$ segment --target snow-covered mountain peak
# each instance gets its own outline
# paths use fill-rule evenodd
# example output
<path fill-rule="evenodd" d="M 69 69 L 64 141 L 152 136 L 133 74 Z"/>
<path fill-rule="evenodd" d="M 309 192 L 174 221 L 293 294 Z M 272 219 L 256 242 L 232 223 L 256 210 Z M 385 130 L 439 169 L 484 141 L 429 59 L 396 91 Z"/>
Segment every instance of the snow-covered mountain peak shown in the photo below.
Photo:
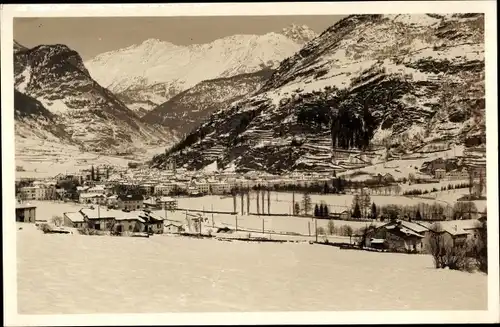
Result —
<path fill-rule="evenodd" d="M 192 87 L 201 81 L 234 76 L 241 74 L 253 73 L 263 69 L 276 67 L 284 59 L 299 51 L 303 43 L 288 37 L 281 33 L 272 32 L 262 35 L 233 35 L 224 37 L 209 43 L 184 46 L 174 44 L 156 39 L 149 39 L 137 45 L 101 54 L 84 63 L 91 75 L 96 81 L 105 86 L 122 98 L 128 106 L 146 109 L 152 109 L 151 103 L 158 105 L 168 100 L 173 96 Z M 141 105 L 147 103 L 147 108 Z"/>
<path fill-rule="evenodd" d="M 291 25 L 282 29 L 281 34 L 282 34 L 290 39 L 300 43 L 304 44 L 308 42 L 318 36 L 318 34 L 311 29 L 306 25 L 301 25 L 291 24 Z"/>

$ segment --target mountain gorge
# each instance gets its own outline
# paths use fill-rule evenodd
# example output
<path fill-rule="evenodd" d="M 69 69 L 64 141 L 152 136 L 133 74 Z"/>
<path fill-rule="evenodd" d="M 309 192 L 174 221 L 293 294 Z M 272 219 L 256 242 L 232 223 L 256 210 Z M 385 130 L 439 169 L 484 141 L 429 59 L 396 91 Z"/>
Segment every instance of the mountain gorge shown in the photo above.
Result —
<path fill-rule="evenodd" d="M 294 55 L 283 60 L 263 87 L 255 93 L 216 111 L 196 129 L 164 154 L 154 157 L 150 164 L 154 167 L 163 168 L 170 159 L 188 168 L 198 169 L 216 161 L 220 167 L 239 170 L 263 170 L 273 172 L 284 172 L 294 170 L 315 170 L 348 169 L 355 166 L 413 153 L 425 153 L 448 149 L 455 145 L 479 145 L 485 142 L 484 37 L 484 16 L 480 14 L 429 15 L 352 15 L 340 21 L 309 42 Z"/>
<path fill-rule="evenodd" d="M 147 124 L 143 123 L 137 115 L 129 109 L 109 91 L 93 80 L 78 53 L 64 45 L 41 45 L 29 50 L 15 42 L 14 47 L 15 100 L 16 138 L 38 137 L 42 139 L 53 138 L 72 145 L 78 145 L 83 151 L 102 152 L 123 152 L 125 148 L 131 149 L 143 147 L 147 144 L 167 143 L 172 140 L 170 134 L 153 128 Z"/>
<path fill-rule="evenodd" d="M 297 26 L 293 25 L 276 33 L 272 32 L 264 35 L 235 35 L 222 38 L 206 44 L 194 44 L 186 46 L 182 46 L 154 39 L 147 40 L 140 44 L 101 54 L 90 60 L 86 61 L 85 65 L 97 82 L 109 89 L 131 109 L 142 115 L 169 100 L 177 94 L 190 88 L 203 81 L 254 73 L 266 69 L 273 69 L 284 59 L 291 56 L 307 42 L 315 37 L 316 33 L 305 26 Z"/>
<path fill-rule="evenodd" d="M 191 88 L 178 94 L 171 99 L 144 115 L 143 120 L 152 124 L 158 124 L 179 135 L 186 134 L 196 127 L 213 112 L 222 107 L 225 107 L 234 102 L 241 99 L 245 96 L 255 92 L 261 88 L 273 73 L 272 69 L 264 69 L 254 73 L 242 74 L 230 77 L 203 81 L 197 84 Z"/>

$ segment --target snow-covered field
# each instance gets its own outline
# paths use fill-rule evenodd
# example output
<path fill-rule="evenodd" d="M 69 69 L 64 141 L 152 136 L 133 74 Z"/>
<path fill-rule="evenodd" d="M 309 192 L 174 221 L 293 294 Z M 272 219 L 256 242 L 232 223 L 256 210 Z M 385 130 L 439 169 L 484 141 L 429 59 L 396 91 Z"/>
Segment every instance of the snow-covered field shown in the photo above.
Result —
<path fill-rule="evenodd" d="M 219 196 L 205 196 L 196 199 L 190 198 L 178 198 L 178 207 L 181 208 L 201 210 L 233 211 L 233 198 L 230 196 L 223 197 Z M 328 194 L 326 195 L 312 194 L 311 197 L 313 209 L 316 203 L 319 204 L 323 201 L 329 206 L 330 212 L 339 212 L 351 208 L 354 195 L 350 194 L 336 195 Z M 371 199 L 377 206 L 393 204 L 404 205 L 412 205 L 420 203 L 433 203 L 437 200 L 413 197 L 397 196 L 371 195 Z M 270 196 L 271 206 L 271 213 L 278 214 L 288 214 L 292 212 L 293 202 L 293 197 L 292 193 L 272 192 Z M 251 196 L 250 212 L 256 213 L 256 202 L 255 195 Z M 302 208 L 302 194 L 297 192 L 295 195 L 295 202 L 299 202 Z M 237 196 L 237 210 L 241 212 L 240 198 Z M 264 207 L 267 214 L 267 194 L 265 198 L 266 203 Z M 244 211 L 247 212 L 246 201 L 245 197 Z M 262 200 L 260 204 L 262 209 Z"/>
<path fill-rule="evenodd" d="M 114 156 L 83 152 L 76 147 L 55 142 L 46 141 L 22 140 L 16 137 L 16 154 L 15 156 L 16 164 L 24 168 L 25 172 L 16 172 L 16 177 L 33 177 L 38 178 L 51 177 L 61 173 L 69 173 L 76 172 L 81 169 L 90 168 L 91 165 L 105 164 L 122 167 L 126 167 L 128 162 L 137 160 L 141 161 L 150 159 L 155 155 L 164 151 L 165 146 L 156 146 L 145 149 L 143 153 L 137 153 L 133 157 L 129 158 L 121 156 Z"/>
<path fill-rule="evenodd" d="M 400 309 L 417 310 L 474 310 L 487 309 L 487 276 L 478 273 L 472 274 L 455 271 L 432 269 L 432 258 L 422 255 L 409 255 L 342 250 L 332 247 L 299 243 L 269 244 L 190 239 L 158 235 L 150 238 L 132 238 L 43 234 L 32 226 L 24 225 L 22 230 L 17 230 L 18 310 L 20 314 L 115 313 L 205 312 L 209 311 L 368 310 Z"/>

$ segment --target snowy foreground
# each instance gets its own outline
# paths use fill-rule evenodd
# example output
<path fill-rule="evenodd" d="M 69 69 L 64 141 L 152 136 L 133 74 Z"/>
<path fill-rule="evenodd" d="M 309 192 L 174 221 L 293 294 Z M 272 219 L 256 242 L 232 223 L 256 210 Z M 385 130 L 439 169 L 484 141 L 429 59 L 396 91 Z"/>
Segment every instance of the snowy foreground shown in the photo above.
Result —
<path fill-rule="evenodd" d="M 19 314 L 108 313 L 154 313 L 194 311 L 203 312 L 213 311 L 362 310 L 406 309 L 413 310 L 484 310 L 487 306 L 487 276 L 482 274 L 433 269 L 431 256 L 412 255 L 343 250 L 333 247 L 303 243 L 270 244 L 266 243 L 226 242 L 209 239 L 195 239 L 161 235 L 143 238 L 43 234 L 32 225 L 18 224 L 24 228 L 17 231 L 18 307 Z"/>

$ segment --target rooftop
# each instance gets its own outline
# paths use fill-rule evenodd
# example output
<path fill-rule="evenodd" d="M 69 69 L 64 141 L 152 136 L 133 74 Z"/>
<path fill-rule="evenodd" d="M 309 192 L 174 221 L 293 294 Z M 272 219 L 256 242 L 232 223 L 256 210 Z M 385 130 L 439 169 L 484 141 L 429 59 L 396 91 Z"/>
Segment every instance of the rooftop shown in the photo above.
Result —
<path fill-rule="evenodd" d="M 21 209 L 32 208 L 36 208 L 36 205 L 35 205 L 28 203 L 24 203 L 16 202 L 16 209 Z"/>

